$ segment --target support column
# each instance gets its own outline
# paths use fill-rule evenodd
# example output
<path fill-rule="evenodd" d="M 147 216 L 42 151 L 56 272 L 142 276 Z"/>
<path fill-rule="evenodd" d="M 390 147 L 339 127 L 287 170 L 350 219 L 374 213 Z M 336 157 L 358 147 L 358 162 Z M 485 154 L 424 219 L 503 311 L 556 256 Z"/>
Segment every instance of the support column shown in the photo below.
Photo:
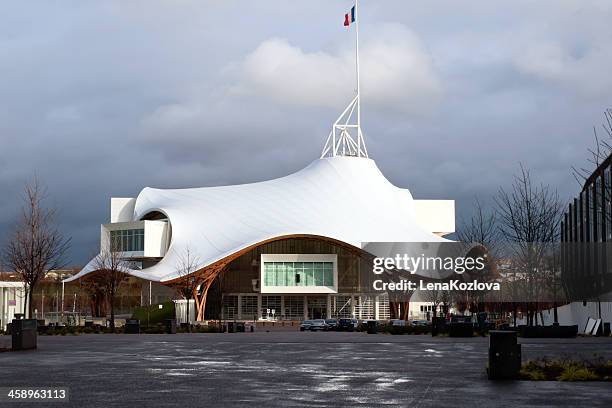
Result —
<path fill-rule="evenodd" d="M 283 295 L 281 295 L 281 304 L 279 314 L 279 320 L 285 320 L 285 296 Z"/>
<path fill-rule="evenodd" d="M 332 314 L 332 307 L 331 303 L 332 299 L 332 295 L 328 293 L 327 298 L 327 319 L 330 319 Z"/>
<path fill-rule="evenodd" d="M 379 320 L 380 317 L 379 312 L 379 296 L 375 296 L 374 299 L 375 304 L 374 305 L 374 316 L 375 320 Z"/>
<path fill-rule="evenodd" d="M 304 295 L 303 307 L 304 315 L 304 320 L 307 320 L 309 318 L 308 313 L 307 297 L 308 296 Z"/>
<path fill-rule="evenodd" d="M 62 288 L 61 307 L 62 307 L 61 314 L 61 320 L 63 324 L 64 316 L 64 308 L 65 290 L 65 283 L 66 282 L 62 281 Z M 30 294 L 30 296 L 31 298 L 33 294 Z M 32 303 L 32 300 L 29 301 Z M 32 318 L 30 315 L 29 318 Z"/>
<path fill-rule="evenodd" d="M 355 305 L 355 298 L 354 294 L 351 294 L 351 314 L 352 318 L 357 318 L 356 314 Z"/>
<path fill-rule="evenodd" d="M 237 320 L 242 320 L 242 296 L 243 295 L 239 294 L 237 296 L 237 308 L 238 310 L 236 312 Z"/>
<path fill-rule="evenodd" d="M 263 317 L 262 312 L 262 296 L 263 295 L 259 294 L 257 296 L 257 315 L 258 319 L 261 319 Z"/>

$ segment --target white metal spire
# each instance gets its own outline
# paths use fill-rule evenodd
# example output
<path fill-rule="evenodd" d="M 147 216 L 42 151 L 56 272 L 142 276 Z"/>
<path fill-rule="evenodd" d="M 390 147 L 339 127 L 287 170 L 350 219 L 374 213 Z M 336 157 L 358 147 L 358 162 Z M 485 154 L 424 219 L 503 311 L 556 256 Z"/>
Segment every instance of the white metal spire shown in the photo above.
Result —
<path fill-rule="evenodd" d="M 359 61 L 359 29 L 358 0 L 355 0 L 355 18 L 356 50 L 355 54 L 356 60 L 356 95 L 346 108 L 334 123 L 322 152 L 321 158 L 328 157 L 343 156 L 368 157 L 368 155 L 361 129 L 360 88 Z"/>

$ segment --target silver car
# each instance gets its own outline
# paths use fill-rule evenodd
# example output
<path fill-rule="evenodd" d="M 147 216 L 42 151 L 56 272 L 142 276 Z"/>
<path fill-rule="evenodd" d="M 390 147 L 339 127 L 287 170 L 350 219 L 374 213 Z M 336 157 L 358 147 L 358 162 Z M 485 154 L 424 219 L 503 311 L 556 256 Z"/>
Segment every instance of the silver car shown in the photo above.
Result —
<path fill-rule="evenodd" d="M 325 331 L 329 328 L 328 327 L 324 319 L 318 319 L 310 321 L 312 322 L 310 326 L 307 330 L 314 331 Z"/>
<path fill-rule="evenodd" d="M 313 322 L 312 320 L 304 320 L 300 325 L 300 331 L 302 331 L 309 330 L 309 329 Z"/>

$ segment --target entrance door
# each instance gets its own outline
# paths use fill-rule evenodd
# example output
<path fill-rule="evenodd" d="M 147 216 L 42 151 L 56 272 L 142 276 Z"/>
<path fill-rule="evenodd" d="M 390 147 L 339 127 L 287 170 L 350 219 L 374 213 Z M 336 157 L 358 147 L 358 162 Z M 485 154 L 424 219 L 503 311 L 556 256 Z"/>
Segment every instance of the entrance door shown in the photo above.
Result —
<path fill-rule="evenodd" d="M 307 297 L 308 319 L 323 319 L 327 318 L 327 297 Z"/>

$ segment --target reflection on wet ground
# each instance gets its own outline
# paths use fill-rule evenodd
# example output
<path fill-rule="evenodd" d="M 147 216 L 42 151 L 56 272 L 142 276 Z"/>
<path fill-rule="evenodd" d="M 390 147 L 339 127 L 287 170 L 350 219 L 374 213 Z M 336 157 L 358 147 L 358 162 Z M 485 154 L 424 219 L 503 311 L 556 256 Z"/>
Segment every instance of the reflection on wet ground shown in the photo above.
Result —
<path fill-rule="evenodd" d="M 493 405 L 498 406 L 612 406 L 611 383 L 515 382 L 496 383 L 487 381 L 484 370 L 487 356 L 488 338 L 457 339 L 414 336 L 369 335 L 361 333 L 339 333 L 262 332 L 258 333 L 154 335 L 88 335 L 73 337 L 39 337 L 39 351 L 1 354 L 0 383 L 4 386 L 35 386 L 66 385 L 71 388 L 71 406 L 105 406 L 242 406 L 416 406 L 420 407 Z M 608 339 L 572 339 L 566 340 L 531 340 L 523 342 L 523 358 L 575 355 L 590 357 L 596 354 L 612 358 L 612 341 Z"/>

